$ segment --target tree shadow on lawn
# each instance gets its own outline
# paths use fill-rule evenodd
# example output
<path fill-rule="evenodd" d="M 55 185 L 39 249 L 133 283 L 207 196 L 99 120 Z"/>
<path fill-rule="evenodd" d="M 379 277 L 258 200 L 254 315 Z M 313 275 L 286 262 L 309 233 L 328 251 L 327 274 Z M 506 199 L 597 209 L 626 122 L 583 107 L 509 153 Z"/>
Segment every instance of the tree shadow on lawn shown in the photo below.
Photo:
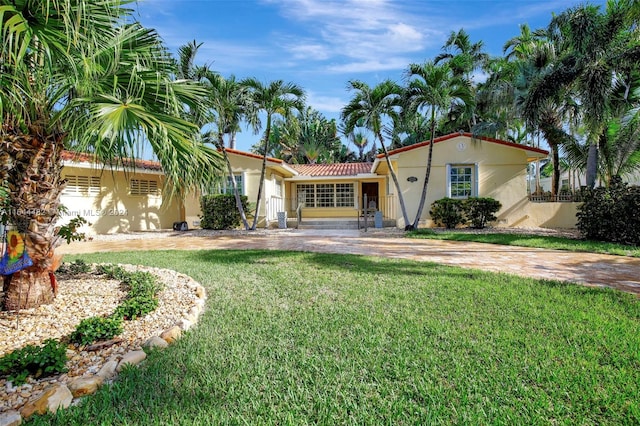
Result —
<path fill-rule="evenodd" d="M 245 266 L 284 263 L 289 259 L 293 262 L 298 262 L 302 255 L 304 261 L 314 263 L 317 267 L 333 269 L 337 274 L 347 271 L 356 271 L 361 274 L 365 273 L 375 280 L 382 276 L 398 277 L 403 276 L 424 277 L 437 276 L 462 281 L 469 283 L 473 281 L 491 282 L 498 286 L 514 285 L 514 281 L 523 282 L 547 288 L 555 288 L 589 297 L 603 297 L 620 302 L 628 302 L 629 294 L 606 287 L 587 286 L 567 281 L 529 278 L 521 277 L 514 274 L 490 272 L 478 269 L 466 268 L 444 265 L 432 262 L 389 258 L 383 258 L 352 254 L 341 254 L 287 251 L 259 250 L 206 250 L 191 252 L 183 252 L 189 257 L 201 262 L 212 262 Z"/>

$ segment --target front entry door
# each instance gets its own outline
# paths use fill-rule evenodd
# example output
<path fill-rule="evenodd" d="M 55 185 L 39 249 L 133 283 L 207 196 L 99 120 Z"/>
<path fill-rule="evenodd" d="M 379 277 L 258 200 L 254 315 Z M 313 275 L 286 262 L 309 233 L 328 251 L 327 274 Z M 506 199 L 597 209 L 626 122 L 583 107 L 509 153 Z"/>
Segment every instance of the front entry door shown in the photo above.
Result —
<path fill-rule="evenodd" d="M 373 201 L 375 202 L 376 209 L 379 209 L 379 194 L 378 190 L 379 190 L 377 182 L 370 182 L 366 183 L 362 183 L 362 188 L 361 205 L 363 209 L 365 207 L 364 200 L 364 196 L 366 193 L 369 204 Z"/>

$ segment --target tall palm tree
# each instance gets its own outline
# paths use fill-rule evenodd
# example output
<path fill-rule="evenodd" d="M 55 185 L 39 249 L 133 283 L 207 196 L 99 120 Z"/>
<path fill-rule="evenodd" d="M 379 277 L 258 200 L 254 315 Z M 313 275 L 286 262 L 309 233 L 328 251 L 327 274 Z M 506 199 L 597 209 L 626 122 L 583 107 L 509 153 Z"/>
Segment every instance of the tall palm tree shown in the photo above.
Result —
<path fill-rule="evenodd" d="M 449 37 L 442 48 L 443 52 L 434 59 L 434 64 L 448 63 L 452 72 L 455 77 L 463 77 L 468 80 L 472 80 L 472 73 L 483 66 L 489 58 L 489 55 L 483 51 L 484 47 L 484 43 L 480 41 L 472 43 L 469 35 L 462 27 L 458 32 L 452 31 Z"/>
<path fill-rule="evenodd" d="M 561 171 L 560 166 L 560 148 L 565 144 L 571 143 L 573 136 L 567 132 L 567 124 L 579 116 L 579 108 L 571 91 L 566 88 L 560 88 L 551 96 L 547 96 L 544 102 L 531 101 L 537 94 L 535 89 L 537 84 L 546 78 L 549 73 L 554 73 L 553 61 L 544 67 L 540 68 L 531 63 L 521 63 L 517 84 L 519 91 L 516 100 L 517 107 L 529 126 L 540 131 L 550 148 L 551 152 L 553 169 L 551 191 L 552 195 L 556 195 L 558 191 Z"/>
<path fill-rule="evenodd" d="M 436 65 L 432 62 L 426 62 L 422 64 L 410 64 L 406 73 L 409 82 L 405 95 L 406 108 L 410 116 L 425 109 L 430 113 L 430 131 L 431 135 L 424 182 L 416 216 L 411 227 L 417 228 L 424 208 L 431 170 L 436 129 L 436 120 L 439 114 L 453 104 L 464 105 L 473 103 L 469 82 L 463 78 L 455 76 L 448 64 Z"/>
<path fill-rule="evenodd" d="M 235 180 L 231 163 L 227 151 L 227 147 L 225 143 L 225 135 L 228 139 L 229 149 L 235 149 L 235 142 L 236 134 L 239 130 L 241 121 L 247 116 L 251 115 L 253 106 L 251 94 L 248 87 L 242 84 L 233 75 L 226 79 L 216 73 L 205 73 L 206 82 L 205 86 L 208 91 L 208 97 L 209 113 L 206 120 L 214 129 L 206 134 L 206 139 L 215 145 L 218 150 L 222 153 L 239 214 L 246 231 L 250 228 L 242 202 L 239 189 Z"/>
<path fill-rule="evenodd" d="M 406 229 L 411 229 L 401 188 L 389 157 L 388 151 L 384 142 L 383 131 L 383 122 L 385 118 L 391 120 L 393 126 L 398 123 L 403 91 L 402 87 L 390 80 L 385 80 L 373 88 L 360 80 L 351 80 L 348 84 L 348 89 L 356 92 L 347 105 L 342 109 L 341 114 L 345 131 L 349 133 L 356 127 L 363 127 L 368 129 L 376 136 L 382 147 L 387 165 L 396 189 Z"/>
<path fill-rule="evenodd" d="M 475 90 L 474 73 L 484 68 L 490 59 L 489 55 L 484 51 L 484 43 L 480 41 L 473 43 L 469 35 L 463 28 L 456 32 L 452 31 L 448 39 L 442 47 L 443 53 L 439 54 L 434 60 L 434 64 L 448 64 L 453 77 L 463 79 L 469 82 L 469 87 L 475 97 Z M 458 104 L 452 104 L 447 118 L 447 125 L 451 131 L 463 129 L 469 131 L 477 122 L 477 113 L 475 109 L 475 103 L 460 103 Z"/>
<path fill-rule="evenodd" d="M 6 181 L 10 190 L 9 219 L 26 238 L 26 250 L 33 260 L 33 266 L 5 278 L 5 309 L 15 309 L 33 307 L 52 302 L 55 288 L 54 251 L 61 238 L 55 233 L 60 196 L 65 184 L 61 176 L 61 152 L 69 146 L 94 153 L 97 160 L 121 166 L 124 158 L 134 156 L 143 140 L 148 141 L 161 164 L 167 178 L 166 195 L 179 194 L 201 184 L 219 173 L 219 155 L 196 139 L 197 127 L 182 118 L 186 107 L 196 109 L 202 105 L 204 93 L 199 85 L 187 80 L 174 80 L 175 65 L 156 32 L 133 22 L 131 10 L 125 7 L 132 0 L 61 0 L 54 2 L 35 0 L 1 0 L 0 5 L 0 30 L 2 39 L 0 83 L 0 113 L 3 119 L 0 134 L 0 181 Z"/>
<path fill-rule="evenodd" d="M 243 84 L 247 86 L 250 90 L 252 95 L 252 111 L 258 112 L 264 112 L 266 115 L 266 129 L 263 137 L 264 143 L 264 148 L 262 168 L 257 197 L 256 208 L 254 219 L 251 229 L 255 230 L 257 226 L 264 183 L 273 116 L 278 115 L 288 118 L 294 109 L 299 111 L 303 110 L 305 94 L 303 89 L 299 86 L 293 83 L 286 83 L 281 80 L 274 81 L 266 85 L 255 79 L 250 78 L 243 80 Z M 258 122 L 255 114 L 248 119 Z"/>
<path fill-rule="evenodd" d="M 520 34 L 506 41 L 503 46 L 503 51 L 506 60 L 528 60 L 535 55 L 539 54 L 541 41 L 544 43 L 546 36 L 546 31 L 542 30 L 538 30 L 532 31 L 527 23 L 520 25 Z"/>
<path fill-rule="evenodd" d="M 526 110 L 532 111 L 562 90 L 570 88 L 577 94 L 584 112 L 585 121 L 589 129 L 589 155 L 587 167 L 587 185 L 593 188 L 596 179 L 600 139 L 605 136 L 608 121 L 611 111 L 611 102 L 616 80 L 628 80 L 633 77 L 632 73 L 640 59 L 640 41 L 637 35 L 638 16 L 637 11 L 637 2 L 625 0 L 614 0 L 607 3 L 607 8 L 603 13 L 598 6 L 587 4 L 569 9 L 553 18 L 548 29 L 550 34 L 564 46 L 549 72 L 531 87 L 531 95 L 525 106 Z"/>

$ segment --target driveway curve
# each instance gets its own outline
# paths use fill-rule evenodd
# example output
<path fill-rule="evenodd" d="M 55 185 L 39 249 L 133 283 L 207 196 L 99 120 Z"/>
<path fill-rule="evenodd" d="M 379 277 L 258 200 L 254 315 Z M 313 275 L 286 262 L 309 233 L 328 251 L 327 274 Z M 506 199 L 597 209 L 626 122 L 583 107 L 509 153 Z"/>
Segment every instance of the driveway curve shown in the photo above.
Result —
<path fill-rule="evenodd" d="M 562 280 L 595 287 L 609 287 L 632 293 L 640 298 L 640 259 L 628 257 L 489 244 L 451 241 L 409 239 L 396 232 L 381 232 L 301 230 L 272 230 L 274 231 L 206 233 L 201 231 L 158 233 L 141 233 L 120 239 L 77 242 L 59 248 L 58 252 L 64 254 L 149 250 L 254 249 L 287 250 L 345 254 L 353 254 L 425 261 L 496 272 L 508 273 L 541 279 Z"/>

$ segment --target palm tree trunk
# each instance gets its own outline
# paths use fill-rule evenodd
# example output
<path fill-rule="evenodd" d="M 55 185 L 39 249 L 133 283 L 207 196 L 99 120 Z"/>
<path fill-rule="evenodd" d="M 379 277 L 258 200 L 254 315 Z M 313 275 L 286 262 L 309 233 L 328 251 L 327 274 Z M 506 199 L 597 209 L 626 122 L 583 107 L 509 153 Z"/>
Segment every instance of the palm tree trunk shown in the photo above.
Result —
<path fill-rule="evenodd" d="M 233 190 L 235 198 L 237 208 L 240 214 L 245 230 L 249 230 L 250 228 L 242 203 L 233 172 L 233 170 L 227 153 L 223 143 L 221 143 L 223 156 L 227 166 L 228 173 L 231 178 L 231 183 Z"/>
<path fill-rule="evenodd" d="M 33 262 L 33 266 L 6 277 L 4 285 L 7 289 L 4 304 L 5 310 L 13 310 L 31 308 L 52 302 L 55 295 L 56 283 L 53 271 L 55 264 L 54 250 L 60 241 L 55 226 L 58 217 L 59 197 L 66 183 L 61 178 L 62 163 L 61 158 L 63 133 L 47 133 L 43 126 L 32 126 L 27 135 L 21 132 L 4 129 L 0 143 L 2 148 L 0 156 L 0 180 L 7 180 L 10 192 L 9 222 L 25 235 L 25 248 Z"/>
<path fill-rule="evenodd" d="M 378 135 L 384 154 L 385 159 L 390 173 L 398 194 L 398 197 L 405 225 L 405 230 L 410 230 L 411 226 L 409 223 L 408 215 L 406 209 L 403 196 L 402 191 L 395 173 L 392 166 L 387 149 L 384 143 L 382 134 L 379 133 Z"/>
<path fill-rule="evenodd" d="M 595 187 L 595 185 L 597 174 L 598 152 L 598 147 L 596 143 L 590 143 L 588 150 L 587 164 L 586 177 L 586 186 L 591 189 Z"/>
<path fill-rule="evenodd" d="M 428 156 L 424 181 L 420 200 L 418 206 L 418 210 L 414 221 L 412 225 L 413 229 L 418 229 L 419 220 L 422 214 L 426 200 L 427 191 L 429 182 L 432 165 L 433 152 L 433 148 L 435 136 L 435 108 L 432 107 L 431 122 L 431 140 L 430 140 Z"/>
<path fill-rule="evenodd" d="M 265 139 L 263 160 L 258 190 L 255 214 L 251 230 L 256 230 L 259 216 L 260 209 L 260 205 L 266 172 L 266 167 L 269 141 L 271 125 L 271 117 L 269 114 L 267 117 L 267 122 L 265 134 Z"/>
<path fill-rule="evenodd" d="M 558 144 L 553 144 L 552 147 L 553 174 L 552 177 L 552 189 L 551 187 L 552 196 L 556 196 L 558 193 L 560 177 L 559 149 Z"/>

